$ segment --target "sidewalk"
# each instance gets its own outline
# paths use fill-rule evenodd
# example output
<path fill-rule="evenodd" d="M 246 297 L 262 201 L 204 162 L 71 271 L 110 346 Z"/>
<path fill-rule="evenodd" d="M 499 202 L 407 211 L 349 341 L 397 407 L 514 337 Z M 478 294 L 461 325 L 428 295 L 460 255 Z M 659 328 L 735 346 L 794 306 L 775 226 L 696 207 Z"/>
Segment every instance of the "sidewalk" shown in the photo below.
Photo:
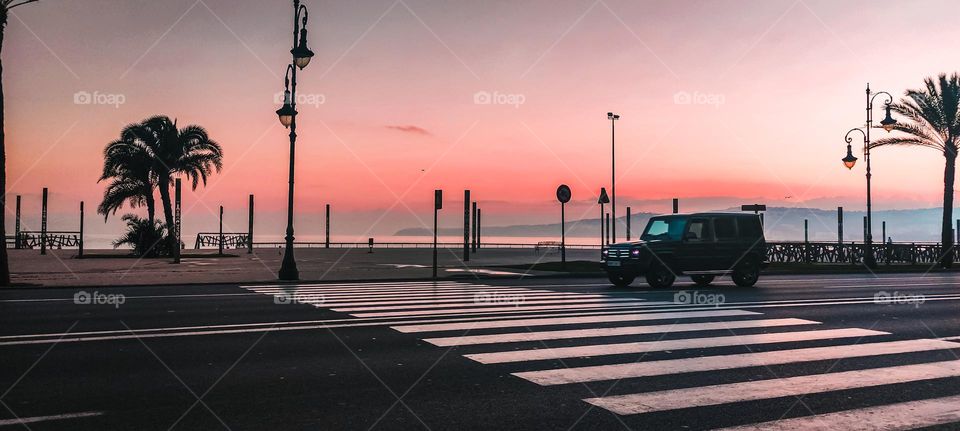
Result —
<path fill-rule="evenodd" d="M 248 255 L 245 249 L 225 251 L 226 256 L 217 256 L 217 250 L 185 251 L 191 257 L 184 257 L 179 265 L 171 263 L 171 259 L 139 259 L 120 256 L 124 253 L 111 250 L 85 250 L 87 255 L 117 254 L 116 258 L 92 258 L 76 259 L 76 250 L 48 250 L 48 255 L 42 256 L 38 250 L 9 250 L 13 283 L 20 287 L 146 285 L 275 282 L 283 255 L 281 249 L 258 248 Z M 304 248 L 295 250 L 301 281 L 346 281 L 404 279 L 427 279 L 431 277 L 432 249 L 377 249 L 371 254 L 365 249 L 336 249 Z M 439 278 L 467 278 L 497 276 L 512 277 L 558 274 L 546 271 L 526 271 L 519 269 L 500 269 L 495 267 L 560 261 L 560 254 L 555 252 L 539 253 L 529 249 L 484 249 L 472 255 L 469 262 L 461 262 L 462 250 L 439 249 Z M 567 261 L 597 259 L 597 252 L 592 250 L 567 250 Z"/>

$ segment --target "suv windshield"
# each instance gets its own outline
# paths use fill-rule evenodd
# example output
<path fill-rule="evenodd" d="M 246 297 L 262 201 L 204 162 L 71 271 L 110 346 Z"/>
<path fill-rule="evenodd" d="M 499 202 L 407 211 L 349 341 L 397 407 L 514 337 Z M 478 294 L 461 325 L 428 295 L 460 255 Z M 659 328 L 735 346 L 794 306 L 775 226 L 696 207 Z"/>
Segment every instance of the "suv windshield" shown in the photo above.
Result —
<path fill-rule="evenodd" d="M 688 219 L 684 217 L 665 217 L 663 218 L 654 218 L 649 221 L 641 237 L 641 240 L 648 241 L 666 240 L 667 241 L 677 241 L 681 240 Z"/>

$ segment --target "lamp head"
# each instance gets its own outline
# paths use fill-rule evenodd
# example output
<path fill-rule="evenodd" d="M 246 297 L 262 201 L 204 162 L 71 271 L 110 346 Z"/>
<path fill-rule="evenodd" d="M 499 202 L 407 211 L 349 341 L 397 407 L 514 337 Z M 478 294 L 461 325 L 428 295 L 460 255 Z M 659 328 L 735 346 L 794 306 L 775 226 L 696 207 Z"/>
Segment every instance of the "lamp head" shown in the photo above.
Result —
<path fill-rule="evenodd" d="M 849 143 L 847 146 L 847 154 L 842 160 L 845 167 L 852 170 L 858 159 L 858 158 L 853 155 L 852 151 L 852 147 Z"/>
<path fill-rule="evenodd" d="M 896 120 L 892 118 L 891 113 L 891 107 L 888 103 L 886 106 L 886 114 L 884 119 L 880 123 L 884 130 L 888 132 L 892 131 L 897 122 Z"/>

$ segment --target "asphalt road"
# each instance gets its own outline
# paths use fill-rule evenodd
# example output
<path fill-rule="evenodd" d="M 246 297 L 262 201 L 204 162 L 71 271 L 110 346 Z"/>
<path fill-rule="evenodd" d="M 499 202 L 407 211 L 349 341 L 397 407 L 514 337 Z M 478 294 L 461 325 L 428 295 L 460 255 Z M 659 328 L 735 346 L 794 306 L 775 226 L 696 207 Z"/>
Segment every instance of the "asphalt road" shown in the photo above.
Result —
<path fill-rule="evenodd" d="M 468 279 L 438 283 L 370 283 L 303 286 L 238 285 L 6 290 L 0 294 L 0 429 L 433 429 L 708 429 L 743 426 L 747 429 L 960 429 L 960 276 L 948 274 L 879 275 L 765 276 L 755 289 L 741 289 L 724 279 L 705 289 L 682 280 L 672 290 L 614 289 L 601 279 L 529 280 Z"/>

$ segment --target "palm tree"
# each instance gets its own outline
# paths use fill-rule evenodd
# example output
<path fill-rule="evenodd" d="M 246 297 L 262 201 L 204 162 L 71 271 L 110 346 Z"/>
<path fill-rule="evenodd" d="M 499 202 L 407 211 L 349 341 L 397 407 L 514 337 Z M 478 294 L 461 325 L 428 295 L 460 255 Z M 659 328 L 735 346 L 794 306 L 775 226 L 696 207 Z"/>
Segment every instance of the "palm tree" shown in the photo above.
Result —
<path fill-rule="evenodd" d="M 0 250 L 0 286 L 8 286 L 10 282 L 9 263 L 6 248 L 5 217 L 2 217 L 5 213 L 6 181 L 5 159 L 4 110 L 4 101 L 2 85 L 2 48 L 4 36 L 4 31 L 7 23 L 9 10 L 39 0 L 0 0 L 0 235 L 3 239 L 4 243 Z"/>
<path fill-rule="evenodd" d="M 200 182 L 206 185 L 207 179 L 214 171 L 221 172 L 223 153 L 221 146 L 210 138 L 204 128 L 193 124 L 178 130 L 176 122 L 165 116 L 155 116 L 144 121 L 138 130 L 139 137 L 148 145 L 152 156 L 152 172 L 156 179 L 163 207 L 165 220 L 169 232 L 174 232 L 174 223 L 170 192 L 173 175 L 184 174 L 192 183 L 192 189 L 196 189 Z"/>
<path fill-rule="evenodd" d="M 934 149 L 942 153 L 945 159 L 941 242 L 943 246 L 943 252 L 940 258 L 940 266 L 948 269 L 952 264 L 954 256 L 952 226 L 953 198 L 957 155 L 960 142 L 960 75 L 953 73 L 952 75 L 940 74 L 937 79 L 928 77 L 924 80 L 925 88 L 914 90 L 907 90 L 900 102 L 891 105 L 892 110 L 901 114 L 912 121 L 896 123 L 893 129 L 904 133 L 904 135 L 881 139 L 873 143 L 871 147 L 894 145 L 916 146 Z"/>
<path fill-rule="evenodd" d="M 140 139 L 144 132 L 139 124 L 128 125 L 122 132 L 120 139 L 114 141 L 107 145 L 104 151 L 104 167 L 101 178 L 97 181 L 112 180 L 104 193 L 104 198 L 98 208 L 98 213 L 102 214 L 107 219 L 110 214 L 115 214 L 127 202 L 134 208 L 141 206 L 146 206 L 148 214 L 148 220 L 151 224 L 155 219 L 155 201 L 153 191 L 156 186 L 156 181 L 152 171 L 152 155 L 144 141 Z"/>

